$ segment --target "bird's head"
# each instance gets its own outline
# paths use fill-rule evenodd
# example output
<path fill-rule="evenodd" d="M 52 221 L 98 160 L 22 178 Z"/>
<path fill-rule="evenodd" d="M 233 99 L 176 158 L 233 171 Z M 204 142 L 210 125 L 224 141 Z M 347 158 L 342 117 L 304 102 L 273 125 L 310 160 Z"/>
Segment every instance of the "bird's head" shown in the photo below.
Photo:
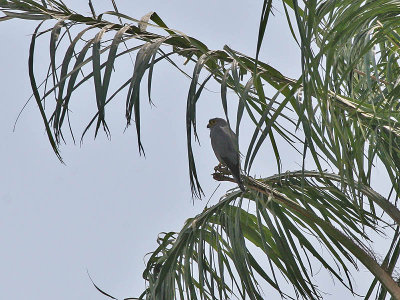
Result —
<path fill-rule="evenodd" d="M 211 128 L 210 129 L 216 126 L 226 126 L 227 124 L 227 123 L 224 119 L 220 118 L 212 118 L 214 119 L 210 119 L 208 124 L 207 127 L 207 128 Z"/>

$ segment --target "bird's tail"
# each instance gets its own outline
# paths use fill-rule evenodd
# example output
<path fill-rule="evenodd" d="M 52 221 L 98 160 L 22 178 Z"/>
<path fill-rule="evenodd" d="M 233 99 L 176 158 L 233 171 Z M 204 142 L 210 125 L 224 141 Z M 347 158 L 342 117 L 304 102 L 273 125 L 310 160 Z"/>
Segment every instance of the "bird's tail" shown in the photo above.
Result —
<path fill-rule="evenodd" d="M 238 184 L 238 185 L 242 192 L 245 192 L 246 190 L 243 184 L 243 182 L 239 174 L 239 177 L 235 178 Z"/>
<path fill-rule="evenodd" d="M 246 191 L 244 186 L 242 182 L 238 184 L 238 185 L 242 192 L 245 192 Z"/>
<path fill-rule="evenodd" d="M 228 168 L 230 171 L 233 177 L 241 190 L 241 191 L 245 192 L 245 188 L 243 184 L 243 182 L 241 178 L 241 174 L 239 166 L 233 166 L 233 168 Z"/>

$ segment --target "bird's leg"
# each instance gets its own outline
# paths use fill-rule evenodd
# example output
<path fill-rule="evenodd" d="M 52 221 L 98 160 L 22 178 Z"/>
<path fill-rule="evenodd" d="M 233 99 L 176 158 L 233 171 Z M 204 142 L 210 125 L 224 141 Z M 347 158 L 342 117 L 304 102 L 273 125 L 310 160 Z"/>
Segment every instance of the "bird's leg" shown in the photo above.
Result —
<path fill-rule="evenodd" d="M 230 175 L 231 173 L 228 168 L 224 165 L 220 163 L 215 167 L 214 168 L 215 172 L 218 172 L 226 175 Z"/>
<path fill-rule="evenodd" d="M 214 167 L 214 171 L 218 172 L 220 169 L 221 167 L 222 169 L 222 165 L 220 162 L 218 165 Z"/>

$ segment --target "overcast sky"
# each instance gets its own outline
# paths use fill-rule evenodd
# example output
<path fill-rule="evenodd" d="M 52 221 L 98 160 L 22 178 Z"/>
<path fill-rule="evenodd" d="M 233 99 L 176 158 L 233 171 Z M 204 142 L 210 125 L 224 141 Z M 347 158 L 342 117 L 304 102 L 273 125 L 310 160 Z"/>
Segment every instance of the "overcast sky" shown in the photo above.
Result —
<path fill-rule="evenodd" d="M 124 93 L 106 111 L 112 133 L 111 142 L 102 133 L 93 141 L 93 130 L 87 135 L 82 146 L 74 145 L 69 137 L 67 144 L 60 147 L 66 165 L 62 165 L 54 154 L 47 139 L 37 106 L 32 100 L 21 115 L 14 133 L 12 128 L 18 114 L 31 93 L 27 65 L 30 36 L 37 22 L 15 20 L 0 23 L 0 35 L 2 42 L 0 49 L 0 78 L 2 109 L 0 113 L 0 167 L 0 294 L 2 299 L 106 299 L 92 287 L 86 272 L 88 269 L 96 284 L 117 298 L 137 296 L 144 290 L 143 271 L 145 254 L 155 249 L 157 234 L 166 231 L 179 231 L 186 219 L 202 211 L 207 200 L 217 185 L 210 175 L 217 162 L 211 150 L 206 125 L 209 118 L 223 115 L 217 86 L 210 84 L 210 91 L 204 91 L 198 106 L 198 123 L 201 146 L 195 147 L 199 175 L 206 195 L 205 200 L 192 202 L 188 177 L 185 124 L 186 99 L 190 81 L 166 63 L 155 65 L 152 97 L 156 107 L 146 105 L 146 87 L 143 88 L 142 125 L 146 158 L 140 157 L 137 150 L 135 128 L 131 127 L 124 132 Z M 255 53 L 258 23 L 262 1 L 176 1 L 117 1 L 120 11 L 138 19 L 150 11 L 156 11 L 167 24 L 206 43 L 210 49 L 221 49 L 225 44 L 252 57 Z M 270 19 L 261 57 L 265 61 L 271 64 L 288 76 L 296 78 L 300 73 L 299 51 L 288 31 L 283 10 L 278 5 L 274 17 Z M 94 111 L 95 99 L 93 84 L 89 83 L 73 96 L 72 116 L 74 129 L 78 137 Z M 258 175 L 268 176 L 277 172 L 271 149 L 265 146 L 255 169 Z M 35 65 L 38 72 L 46 72 L 48 63 L 48 35 L 36 50 Z M 337 284 L 333 285 L 328 276 L 321 276 L 318 282 L 320 288 L 334 295 L 325 299 L 337 299 L 339 295 L 351 296 Z M 132 65 L 128 63 L 117 69 L 113 76 L 122 80 L 132 72 Z M 244 121 L 241 144 L 245 146 L 254 129 Z M 284 169 L 299 169 L 299 159 L 285 156 Z M 93 1 L 98 13 L 112 9 L 111 1 Z M 365 270 L 357 275 L 357 286 L 361 288 L 369 285 Z M 223 183 L 211 201 L 213 204 L 233 183 Z M 79 13 L 89 14 L 88 1 L 81 1 L 80 6 L 74 6 Z M 271 299 L 280 299 L 278 294 Z"/>

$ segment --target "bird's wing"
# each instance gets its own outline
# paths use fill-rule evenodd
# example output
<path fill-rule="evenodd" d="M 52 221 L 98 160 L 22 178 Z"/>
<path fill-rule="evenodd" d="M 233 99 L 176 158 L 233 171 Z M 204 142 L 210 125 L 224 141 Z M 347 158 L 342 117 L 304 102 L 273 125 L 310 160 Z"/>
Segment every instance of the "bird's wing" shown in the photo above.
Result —
<path fill-rule="evenodd" d="M 218 127 L 211 130 L 210 134 L 212 147 L 216 156 L 221 163 L 227 166 L 243 191 L 244 187 L 240 178 L 240 160 L 236 136 L 227 125 L 222 127 Z"/>
<path fill-rule="evenodd" d="M 236 136 L 228 126 L 224 126 L 216 128 L 211 133 L 211 143 L 215 154 L 220 162 L 226 164 L 229 168 L 239 164 L 239 155 Z"/>

